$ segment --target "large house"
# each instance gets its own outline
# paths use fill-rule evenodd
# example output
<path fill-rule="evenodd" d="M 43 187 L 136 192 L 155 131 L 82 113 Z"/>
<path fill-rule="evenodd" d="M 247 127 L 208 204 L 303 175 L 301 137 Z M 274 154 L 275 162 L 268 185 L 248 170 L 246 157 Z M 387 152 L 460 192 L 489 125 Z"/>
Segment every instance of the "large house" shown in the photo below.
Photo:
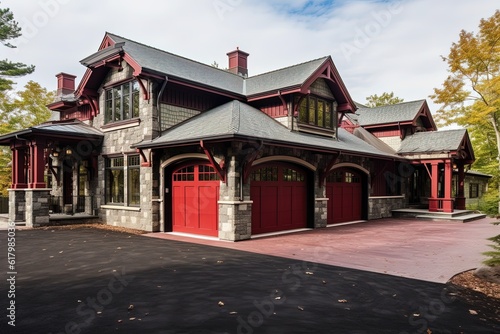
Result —
<path fill-rule="evenodd" d="M 466 168 L 475 161 L 467 130 L 438 131 L 425 100 L 377 108 L 370 108 L 354 103 L 330 56 L 254 76 L 248 76 L 248 54 L 238 49 L 228 53 L 229 69 L 223 70 L 166 52 L 107 32 L 97 51 L 80 62 L 88 69 L 76 88 L 75 76 L 64 73 L 57 74 L 58 85 L 57 100 L 48 107 L 59 114 L 60 119 L 0 137 L 0 145 L 10 145 L 13 153 L 12 184 L 10 191 L 10 219 L 34 226 L 49 224 L 51 212 L 82 212 L 99 217 L 104 223 L 150 231 L 171 231 L 205 235 L 233 241 L 247 239 L 254 235 L 305 228 L 319 228 L 334 224 L 392 216 L 392 210 L 424 205 L 431 212 L 449 212 L 465 209 L 465 188 Z"/>

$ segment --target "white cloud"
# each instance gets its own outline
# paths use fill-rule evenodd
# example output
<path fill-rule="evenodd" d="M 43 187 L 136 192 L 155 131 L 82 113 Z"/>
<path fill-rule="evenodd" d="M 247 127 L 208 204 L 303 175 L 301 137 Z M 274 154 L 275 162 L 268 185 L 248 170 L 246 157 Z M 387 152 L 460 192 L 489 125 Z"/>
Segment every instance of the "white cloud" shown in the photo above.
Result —
<path fill-rule="evenodd" d="M 368 95 L 391 91 L 408 101 L 425 98 L 446 78 L 446 64 L 441 61 L 440 55 L 446 55 L 452 42 L 456 40 L 461 29 L 476 31 L 480 19 L 492 16 L 498 5 L 489 0 L 442 0 L 365 1 L 253 0 L 194 0 L 164 1 L 143 0 L 139 2 L 56 0 L 3 0 L 0 7 L 10 7 L 16 18 L 25 29 L 23 38 L 17 41 L 19 48 L 15 50 L 2 49 L 6 58 L 38 66 L 34 74 L 17 80 L 20 86 L 28 80 L 33 80 L 52 90 L 56 88 L 55 74 L 62 71 L 82 76 L 85 69 L 78 61 L 96 51 L 106 31 L 189 58 L 209 64 L 216 60 L 222 68 L 227 66 L 226 53 L 237 46 L 250 53 L 249 72 L 253 75 L 328 55 L 332 56 L 342 77 L 354 99 L 363 102 Z M 345 50 L 349 46 L 353 47 L 350 53 Z"/>

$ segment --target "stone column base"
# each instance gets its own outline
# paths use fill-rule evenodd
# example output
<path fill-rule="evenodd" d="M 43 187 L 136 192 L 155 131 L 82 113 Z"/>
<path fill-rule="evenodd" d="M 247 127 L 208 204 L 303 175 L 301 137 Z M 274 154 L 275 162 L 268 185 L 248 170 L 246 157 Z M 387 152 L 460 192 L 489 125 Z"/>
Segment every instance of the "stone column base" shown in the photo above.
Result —
<path fill-rule="evenodd" d="M 9 189 L 9 222 L 25 222 L 26 203 L 25 194 L 25 189 Z"/>
<path fill-rule="evenodd" d="M 236 241 L 250 239 L 251 235 L 251 213 L 253 201 L 219 201 L 219 237 L 221 240 Z"/>
<path fill-rule="evenodd" d="M 26 197 L 26 227 L 32 227 L 49 226 L 49 203 L 50 189 L 25 189 Z"/>

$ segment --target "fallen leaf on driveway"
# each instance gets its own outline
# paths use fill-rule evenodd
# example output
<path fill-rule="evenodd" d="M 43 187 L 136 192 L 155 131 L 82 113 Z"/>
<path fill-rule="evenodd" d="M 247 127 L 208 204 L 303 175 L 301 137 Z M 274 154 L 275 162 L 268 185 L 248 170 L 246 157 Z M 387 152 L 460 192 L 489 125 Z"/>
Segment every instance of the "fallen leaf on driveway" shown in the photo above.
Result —
<path fill-rule="evenodd" d="M 469 310 L 469 313 L 472 315 L 476 315 L 479 313 L 477 311 L 473 310 Z"/>
<path fill-rule="evenodd" d="M 338 302 L 341 303 L 346 303 L 349 302 L 345 299 L 339 299 Z"/>

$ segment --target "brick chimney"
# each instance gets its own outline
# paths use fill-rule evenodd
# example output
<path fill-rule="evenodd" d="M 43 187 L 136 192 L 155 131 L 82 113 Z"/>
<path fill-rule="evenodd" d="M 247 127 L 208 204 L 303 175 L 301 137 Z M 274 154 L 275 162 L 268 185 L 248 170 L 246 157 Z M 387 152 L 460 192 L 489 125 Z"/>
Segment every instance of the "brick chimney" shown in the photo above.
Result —
<path fill-rule="evenodd" d="M 62 72 L 56 75 L 57 79 L 57 96 L 60 97 L 60 96 L 74 93 L 75 89 L 75 80 L 76 76 Z"/>
<path fill-rule="evenodd" d="M 248 76 L 247 59 L 249 55 L 248 53 L 241 51 L 237 46 L 237 49 L 228 53 L 227 53 L 229 60 L 229 71 L 236 74 L 246 77 Z"/>

